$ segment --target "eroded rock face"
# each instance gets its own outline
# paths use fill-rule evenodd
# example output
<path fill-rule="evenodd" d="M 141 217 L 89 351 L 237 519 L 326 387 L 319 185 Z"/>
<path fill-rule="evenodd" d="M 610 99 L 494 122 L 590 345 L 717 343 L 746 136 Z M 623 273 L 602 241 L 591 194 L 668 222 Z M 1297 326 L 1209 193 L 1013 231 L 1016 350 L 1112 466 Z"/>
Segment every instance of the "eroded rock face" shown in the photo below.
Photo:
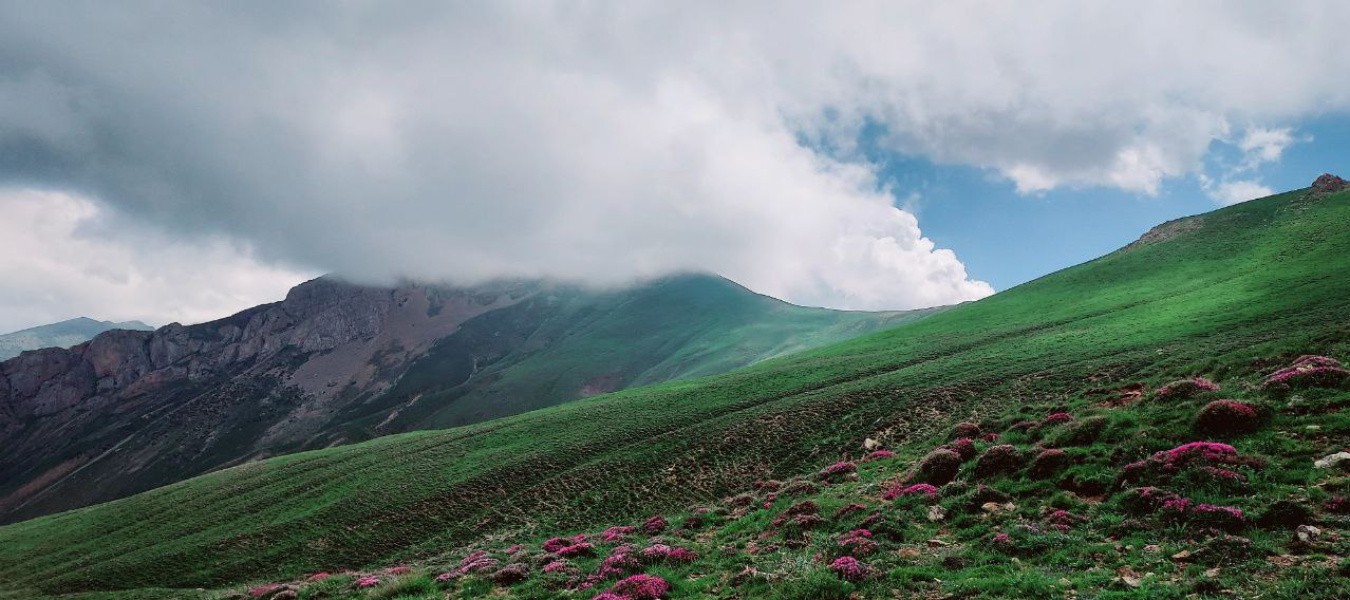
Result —
<path fill-rule="evenodd" d="M 27 352 L 0 364 L 0 465 L 0 521 L 21 508 L 62 484 L 71 473 L 90 479 L 77 487 L 101 489 L 89 499 L 104 500 L 170 482 L 153 478 L 130 483 L 124 473 L 154 470 L 191 474 L 284 449 L 305 448 L 314 434 L 352 402 L 382 389 L 441 338 L 455 331 L 463 321 L 528 296 L 530 291 L 506 287 L 500 289 L 442 290 L 411 284 L 397 288 L 364 287 L 322 277 L 293 288 L 284 301 L 256 307 L 219 321 L 189 326 L 173 323 L 154 332 L 111 330 L 70 349 L 51 348 Z M 57 509 L 83 505 L 85 501 L 54 505 Z"/>

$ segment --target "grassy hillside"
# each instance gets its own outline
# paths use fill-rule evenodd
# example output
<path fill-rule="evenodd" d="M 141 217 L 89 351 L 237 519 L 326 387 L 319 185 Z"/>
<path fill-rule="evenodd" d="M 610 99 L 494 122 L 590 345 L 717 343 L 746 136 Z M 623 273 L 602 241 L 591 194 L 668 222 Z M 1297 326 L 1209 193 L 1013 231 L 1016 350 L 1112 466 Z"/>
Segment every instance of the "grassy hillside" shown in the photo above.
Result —
<path fill-rule="evenodd" d="M 368 443 L 283 457 L 207 475 L 123 500 L 0 528 L 0 580 L 13 589 L 59 591 L 160 587 L 187 588 L 293 576 L 317 570 L 368 567 L 456 552 L 467 544 L 529 539 L 640 519 L 747 490 L 754 481 L 811 472 L 837 459 L 861 454 L 864 440 L 873 439 L 910 461 L 939 444 L 956 421 L 990 422 L 1042 416 L 1046 408 L 1083 409 L 1133 383 L 1154 387 L 1169 379 L 1200 374 L 1240 387 L 1301 354 L 1350 355 L 1350 193 L 1307 200 L 1300 191 L 1225 208 L 1168 230 L 1175 233 L 922 320 L 846 343 L 766 362 L 725 375 L 635 389 L 467 427 L 386 437 Z M 1188 439 L 1154 414 L 1136 420 L 1134 437 L 1152 437 L 1099 458 L 1112 470 Z M 1346 446 L 1345 423 L 1331 421 L 1315 440 L 1283 448 L 1277 437 L 1260 438 L 1265 450 L 1301 460 Z M 1069 483 L 1086 496 L 1096 493 L 1113 474 L 1085 472 Z"/>
<path fill-rule="evenodd" d="M 398 385 L 372 402 L 365 402 L 350 411 L 354 426 L 398 431 L 459 426 L 635 386 L 721 373 L 777 356 L 842 341 L 883 328 L 921 318 L 943 309 L 877 313 L 826 310 L 796 306 L 754 293 L 722 277 L 681 274 L 629 289 L 601 293 L 565 287 L 472 320 L 441 342 L 399 380 Z M 398 407 L 397 416 L 388 419 L 387 407 Z M 447 377 L 447 373 L 463 373 L 463 378 Z"/>

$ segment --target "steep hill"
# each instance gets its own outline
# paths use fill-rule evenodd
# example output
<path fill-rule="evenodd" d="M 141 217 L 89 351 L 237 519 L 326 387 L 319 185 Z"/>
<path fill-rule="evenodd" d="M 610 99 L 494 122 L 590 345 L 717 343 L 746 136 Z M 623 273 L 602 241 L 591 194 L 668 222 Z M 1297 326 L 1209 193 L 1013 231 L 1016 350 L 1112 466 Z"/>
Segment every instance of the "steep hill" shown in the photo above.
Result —
<path fill-rule="evenodd" d="M 1282 597 L 1337 594 L 1333 579 L 1347 533 L 1321 506 L 1296 518 L 1325 520 L 1307 567 L 1265 561 L 1277 535 L 1292 538 L 1294 525 L 1282 521 L 1242 542 L 1188 521 L 1138 520 L 1109 511 L 1128 504 L 1125 474 L 1168 476 L 1166 451 L 1196 439 L 1191 405 L 1134 408 L 1146 391 L 1183 376 L 1206 375 L 1267 410 L 1260 434 L 1233 437 L 1234 453 L 1260 460 L 1215 459 L 1252 488 L 1196 488 L 1196 500 L 1257 510 L 1279 498 L 1306 507 L 1347 485 L 1344 477 L 1308 464 L 1350 444 L 1350 425 L 1338 412 L 1348 399 L 1341 388 L 1276 398 L 1261 381 L 1302 354 L 1350 355 L 1350 193 L 1313 194 L 1300 190 L 1218 210 L 1154 232 L 1130 247 L 980 301 L 846 343 L 765 362 L 727 374 L 638 388 L 464 427 L 383 437 L 366 443 L 296 454 L 231 468 L 111 503 L 0 528 L 0 580 L 17 593 L 164 588 L 165 597 L 191 595 L 191 588 L 294 578 L 319 570 L 377 569 L 408 561 L 427 561 L 403 581 L 360 590 L 350 575 L 300 590 L 307 597 L 441 597 L 448 586 L 457 596 L 587 597 L 614 583 L 575 592 L 600 559 L 581 557 L 562 568 L 560 588 L 548 587 L 539 543 L 547 537 L 642 522 L 655 513 L 701 516 L 664 538 L 709 559 L 690 567 L 663 563 L 650 568 L 674 582 L 674 596 L 821 598 L 913 594 L 922 597 L 1065 597 L 1161 597 L 1219 593 L 1230 583 L 1249 595 L 1269 572 Z M 918 555 L 893 547 L 874 561 L 885 577 L 852 581 L 852 569 L 829 572 L 841 527 L 857 524 L 835 503 L 864 499 L 863 517 L 883 500 L 870 486 L 901 480 L 917 459 L 945 441 L 958 420 L 979 423 L 1013 443 L 1012 460 L 994 460 L 988 481 L 978 467 L 963 466 L 939 497 L 954 519 L 945 525 L 887 503 L 893 534 Z M 512 541 L 529 542 L 525 584 L 501 590 L 479 575 L 434 584 L 424 573 L 482 548 L 501 561 Z M 897 453 L 841 487 L 777 492 L 753 482 L 800 476 L 878 445 Z M 1012 527 L 1030 511 L 1056 506 L 1122 529 L 1049 540 Z M 1070 448 L 1083 463 L 1051 485 L 1005 477 L 1036 444 Z M 993 556 L 998 510 L 1028 554 Z M 1063 426 L 1059 412 L 1094 425 L 1079 433 L 1040 437 L 1013 425 Z M 788 539 L 781 529 L 822 522 L 821 533 Z M 742 491 L 753 495 L 744 507 L 722 499 Z M 817 508 L 787 509 L 800 498 L 817 498 Z M 1186 561 L 1180 550 L 1206 552 L 1204 560 Z M 1257 562 L 1223 563 L 1230 556 Z M 992 441 L 972 448 L 987 454 Z"/>
<path fill-rule="evenodd" d="M 94 320 L 86 317 L 80 317 L 63 321 L 34 327 L 6 334 L 0 335 L 0 361 L 15 357 L 24 351 L 52 347 L 65 348 L 88 341 L 100 333 L 114 329 L 144 331 L 154 329 L 140 321 L 115 322 Z"/>
<path fill-rule="evenodd" d="M 11 521 L 121 497 L 228 465 L 295 450 L 327 447 L 395 432 L 471 423 L 646 383 L 718 373 L 778 355 L 851 337 L 931 312 L 869 313 L 802 308 L 756 294 L 718 276 L 686 275 L 649 282 L 627 289 L 600 291 L 541 281 L 492 283 L 467 289 L 409 284 L 393 289 L 362 287 L 324 277 L 295 287 L 284 301 L 251 309 L 219 321 L 192 326 L 170 325 L 153 332 L 111 331 L 71 349 L 43 349 L 0 363 L 0 489 L 0 519 Z"/>

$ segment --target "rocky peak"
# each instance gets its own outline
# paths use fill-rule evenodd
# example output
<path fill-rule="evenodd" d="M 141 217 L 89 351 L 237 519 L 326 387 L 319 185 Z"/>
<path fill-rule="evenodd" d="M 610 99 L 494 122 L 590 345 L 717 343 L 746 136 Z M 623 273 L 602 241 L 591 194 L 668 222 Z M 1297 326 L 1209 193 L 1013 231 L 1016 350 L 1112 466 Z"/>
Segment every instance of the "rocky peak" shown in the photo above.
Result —
<path fill-rule="evenodd" d="M 1338 176 L 1329 173 L 1325 173 L 1320 176 L 1312 183 L 1309 195 L 1315 197 L 1320 197 L 1336 193 L 1344 190 L 1350 187 L 1350 182 Z"/>

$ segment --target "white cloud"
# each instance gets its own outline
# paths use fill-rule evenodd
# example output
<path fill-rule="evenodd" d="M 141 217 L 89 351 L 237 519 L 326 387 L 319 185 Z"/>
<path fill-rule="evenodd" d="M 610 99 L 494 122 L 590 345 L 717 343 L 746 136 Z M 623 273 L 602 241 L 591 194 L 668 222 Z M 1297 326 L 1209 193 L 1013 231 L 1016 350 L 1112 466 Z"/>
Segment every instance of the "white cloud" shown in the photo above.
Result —
<path fill-rule="evenodd" d="M 1221 205 L 1226 206 L 1250 200 L 1269 196 L 1275 193 L 1272 189 L 1254 180 L 1222 181 L 1216 185 L 1211 183 L 1204 186 L 1207 194 Z"/>
<path fill-rule="evenodd" d="M 470 281 L 487 277 L 547 275 L 613 282 L 675 269 L 710 269 L 789 300 L 853 308 L 900 308 L 975 298 L 990 292 L 948 251 L 936 249 L 856 151 L 865 125 L 888 150 L 990 169 L 1029 194 L 1067 186 L 1110 186 L 1152 195 L 1170 178 L 1198 173 L 1213 139 L 1229 139 L 1232 123 L 1294 123 L 1300 116 L 1350 107 L 1350 79 L 1327 76 L 1325 65 L 1350 63 L 1350 12 L 1337 3 L 1150 2 L 1122 4 L 984 2 L 484 4 L 407 3 L 162 5 L 145 12 L 130 3 L 0 9 L 0 178 L 80 190 L 142 221 L 187 234 L 216 233 L 249 241 L 263 261 L 280 260 L 377 279 L 402 275 Z M 1263 157 L 1279 144 L 1256 136 L 1252 151 Z"/>
<path fill-rule="evenodd" d="M 1286 148 L 1295 142 L 1291 128 L 1268 128 L 1254 127 L 1246 130 L 1242 138 L 1238 141 L 1237 146 L 1247 155 L 1243 165 L 1253 168 L 1261 164 L 1279 161 Z"/>
<path fill-rule="evenodd" d="M 267 266 L 250 259 L 248 249 L 221 239 L 206 239 L 193 242 L 169 239 L 145 231 L 121 227 L 97 204 L 71 194 L 25 189 L 0 190 L 0 290 L 0 333 L 79 316 L 119 321 L 137 319 L 164 326 L 170 320 L 191 323 L 217 318 L 260 303 L 280 299 L 290 287 L 307 277 L 304 273 Z"/>

